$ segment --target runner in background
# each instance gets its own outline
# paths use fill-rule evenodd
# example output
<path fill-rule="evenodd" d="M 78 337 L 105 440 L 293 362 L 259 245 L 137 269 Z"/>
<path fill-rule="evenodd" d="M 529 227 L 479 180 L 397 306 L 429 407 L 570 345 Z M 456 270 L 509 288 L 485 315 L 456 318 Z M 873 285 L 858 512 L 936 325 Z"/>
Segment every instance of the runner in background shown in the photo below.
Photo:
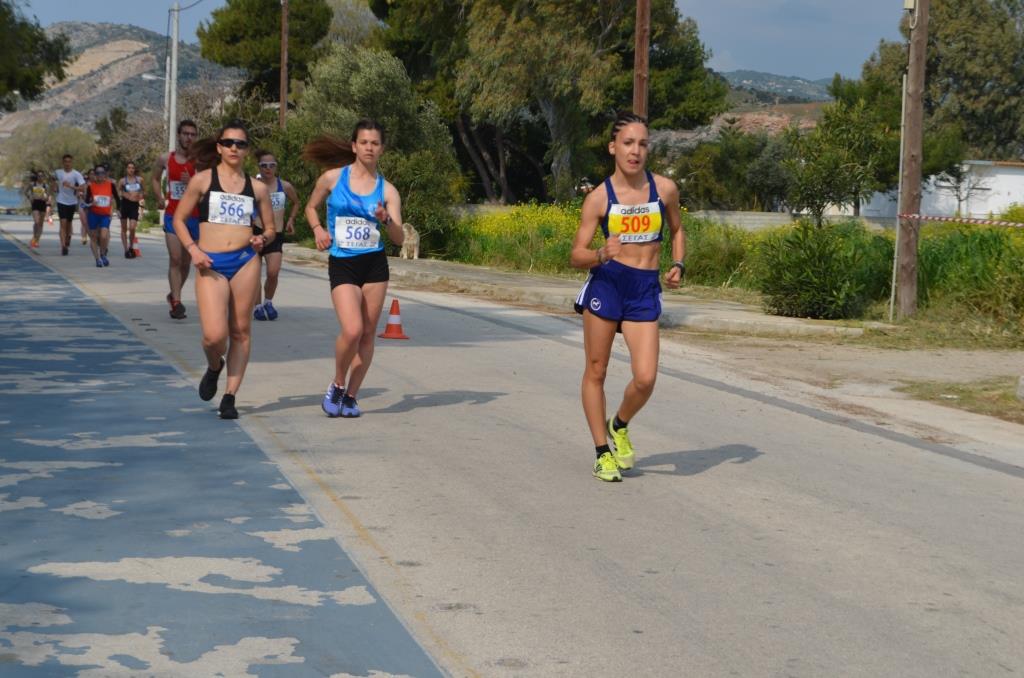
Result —
<path fill-rule="evenodd" d="M 33 249 L 38 248 L 43 230 L 44 221 L 50 208 L 50 198 L 48 186 L 40 173 L 33 171 L 30 175 L 25 190 L 25 195 L 29 202 L 33 221 L 33 235 L 29 246 Z"/>
<path fill-rule="evenodd" d="M 185 319 L 187 310 L 181 302 L 181 292 L 190 270 L 191 261 L 174 229 L 173 220 L 177 205 L 191 177 L 196 174 L 195 166 L 188 153 L 198 134 L 196 124 L 190 120 L 182 120 L 177 126 L 177 139 L 175 151 L 159 158 L 154 166 L 151 178 L 152 187 L 157 199 L 157 208 L 165 210 L 164 223 L 165 241 L 169 257 L 168 274 L 169 292 L 166 298 L 170 306 L 169 314 L 172 319 Z M 185 215 L 185 223 L 193 241 L 199 238 L 198 208 L 191 215 Z M 164 192 L 161 179 L 166 170 L 168 190 Z"/>
<path fill-rule="evenodd" d="M 137 165 L 130 160 L 126 166 L 126 176 L 120 179 L 118 183 L 118 188 L 121 195 L 120 210 L 121 240 L 125 258 L 130 259 L 135 257 L 133 245 L 139 216 L 140 204 L 143 198 L 143 180 L 137 173 Z"/>
<path fill-rule="evenodd" d="M 73 229 L 73 220 L 78 207 L 80 191 L 84 191 L 86 181 L 82 174 L 73 168 L 73 155 L 65 154 L 62 158 L 62 168 L 55 171 L 52 190 L 56 195 L 59 223 L 59 236 L 62 255 L 68 256 Z"/>
<path fill-rule="evenodd" d="M 257 178 L 265 184 L 269 192 L 274 215 L 277 237 L 260 252 L 266 264 L 267 271 L 262 304 L 259 290 L 257 290 L 256 304 L 253 315 L 256 320 L 276 320 L 279 314 L 273 304 L 273 298 L 277 289 L 283 256 L 283 234 L 294 234 L 294 221 L 299 208 L 298 195 L 293 185 L 277 176 L 277 159 L 270 151 L 260 150 L 256 154 L 259 171 Z M 291 208 L 289 216 L 285 221 L 286 204 L 291 201 Z"/>
<path fill-rule="evenodd" d="M 305 216 L 312 227 L 318 250 L 330 249 L 329 272 L 332 301 L 341 329 L 335 343 L 335 373 L 322 402 L 322 408 L 329 417 L 359 417 L 361 413 L 356 397 L 373 359 L 376 328 L 388 288 L 389 270 L 380 231 L 383 224 L 392 243 L 400 246 L 404 240 L 399 192 L 378 172 L 378 161 L 384 149 L 383 129 L 379 123 L 365 119 L 358 122 L 348 143 L 329 137 L 322 137 L 307 144 L 303 154 L 306 160 L 322 166 L 336 166 L 319 176 L 305 209 Z M 318 210 L 326 200 L 328 230 L 323 227 Z"/>
<path fill-rule="evenodd" d="M 89 206 L 87 216 L 90 241 L 90 246 L 98 267 L 104 267 L 109 266 L 108 252 L 110 237 L 110 227 L 113 211 L 118 204 L 119 197 L 115 184 L 107 177 L 107 169 L 104 165 L 100 164 L 91 172 L 84 202 Z"/>
<path fill-rule="evenodd" d="M 85 197 L 85 187 L 79 192 L 78 207 L 78 212 L 80 223 L 80 232 L 83 245 L 89 244 L 88 225 L 88 203 Z M 94 180 L 94 170 L 90 168 L 85 175 L 86 185 Z"/>
<path fill-rule="evenodd" d="M 685 237 L 681 223 L 678 186 L 672 180 L 646 170 L 649 138 L 646 118 L 628 112 L 620 114 L 612 128 L 608 150 L 615 164 L 614 173 L 587 195 L 582 206 L 581 223 L 574 240 L 570 265 L 591 272 L 576 300 L 576 311 L 582 313 L 586 365 L 581 388 L 583 410 L 594 441 L 597 456 L 592 474 L 603 481 L 621 481 L 621 471 L 634 467 L 635 453 L 626 427 L 652 395 L 658 370 L 659 348 L 658 319 L 661 313 L 660 258 L 667 223 L 673 262 L 664 278 L 667 287 L 678 288 L 684 271 Z M 629 351 L 632 376 L 614 417 L 607 419 L 604 385 L 613 341 L 617 331 L 621 331 Z M 605 244 L 595 250 L 589 248 L 599 226 L 605 234 Z"/>

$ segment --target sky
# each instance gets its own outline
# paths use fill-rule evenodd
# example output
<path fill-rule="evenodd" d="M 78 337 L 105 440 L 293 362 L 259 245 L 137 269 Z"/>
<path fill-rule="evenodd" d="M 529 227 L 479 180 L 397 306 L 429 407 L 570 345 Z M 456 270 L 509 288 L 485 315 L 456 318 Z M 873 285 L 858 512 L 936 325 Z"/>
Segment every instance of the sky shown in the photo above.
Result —
<path fill-rule="evenodd" d="M 847 77 L 859 77 L 861 66 L 882 39 L 899 39 L 898 26 L 902 10 L 902 0 L 694 0 L 675 0 L 682 13 L 697 19 L 702 39 L 713 53 L 710 65 L 718 71 L 745 69 L 814 79 L 829 78 L 837 72 Z M 171 0 L 95 0 L 80 2 L 69 0 L 21 0 L 27 15 L 35 15 L 43 26 L 66 20 L 130 23 L 164 34 Z M 195 7 L 181 12 L 180 36 L 187 42 L 196 42 L 196 28 L 213 10 L 226 4 L 226 0 L 200 0 Z M 181 7 L 187 6 L 196 0 L 180 0 Z"/>

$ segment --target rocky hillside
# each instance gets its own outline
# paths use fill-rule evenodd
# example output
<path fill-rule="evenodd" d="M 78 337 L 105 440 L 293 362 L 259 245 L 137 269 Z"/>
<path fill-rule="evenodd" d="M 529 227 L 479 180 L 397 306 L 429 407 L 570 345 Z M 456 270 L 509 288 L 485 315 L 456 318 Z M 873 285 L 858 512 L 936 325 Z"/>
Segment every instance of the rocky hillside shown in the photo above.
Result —
<path fill-rule="evenodd" d="M 49 34 L 63 33 L 68 36 L 75 59 L 67 70 L 67 78 L 54 86 L 39 100 L 16 112 L 4 115 L 0 120 L 0 138 L 7 137 L 22 124 L 42 119 L 52 124 L 76 126 L 93 132 L 96 122 L 116 106 L 131 111 L 148 111 L 159 112 L 163 111 L 165 58 L 169 44 L 163 35 L 131 25 L 102 23 L 62 22 L 46 27 Z M 237 79 L 237 73 L 202 59 L 198 46 L 182 43 L 179 48 L 179 86 L 185 86 L 205 78 L 216 80 Z"/>

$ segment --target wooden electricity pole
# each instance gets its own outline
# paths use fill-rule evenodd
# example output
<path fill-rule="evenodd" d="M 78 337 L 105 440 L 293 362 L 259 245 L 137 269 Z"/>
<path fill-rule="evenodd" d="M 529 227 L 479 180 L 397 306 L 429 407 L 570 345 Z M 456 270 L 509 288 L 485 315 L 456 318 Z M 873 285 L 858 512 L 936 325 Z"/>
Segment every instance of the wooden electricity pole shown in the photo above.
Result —
<path fill-rule="evenodd" d="M 281 53 L 280 76 L 280 98 L 279 125 L 282 130 L 285 126 L 287 108 L 288 88 L 288 21 L 289 7 L 288 0 L 281 0 Z"/>
<path fill-rule="evenodd" d="M 650 13 L 650 0 L 637 0 L 635 40 L 633 112 L 646 118 L 648 105 L 649 71 Z"/>
<path fill-rule="evenodd" d="M 911 17 L 911 35 L 904 125 L 905 129 L 903 144 L 903 165 L 901 169 L 901 179 L 900 210 L 906 214 L 919 214 L 921 206 L 923 127 L 923 109 L 930 0 L 916 0 L 916 7 Z M 898 244 L 898 257 L 897 294 L 899 318 L 904 318 L 914 315 L 917 309 L 917 256 L 920 221 L 913 219 L 901 219 Z"/>

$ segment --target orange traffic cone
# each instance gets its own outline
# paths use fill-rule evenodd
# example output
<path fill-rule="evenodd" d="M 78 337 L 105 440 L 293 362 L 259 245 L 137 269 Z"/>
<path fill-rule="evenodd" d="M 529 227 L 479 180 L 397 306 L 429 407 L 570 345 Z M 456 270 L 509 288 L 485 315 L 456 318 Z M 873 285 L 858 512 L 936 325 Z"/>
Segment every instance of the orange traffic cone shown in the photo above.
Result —
<path fill-rule="evenodd" d="M 404 334 L 401 323 L 399 304 L 398 299 L 393 299 L 388 318 L 388 321 L 384 332 L 377 337 L 388 339 L 400 339 L 407 340 L 410 338 Z"/>
<path fill-rule="evenodd" d="M 137 237 L 133 237 L 133 253 L 135 257 L 142 257 L 141 248 Z"/>

